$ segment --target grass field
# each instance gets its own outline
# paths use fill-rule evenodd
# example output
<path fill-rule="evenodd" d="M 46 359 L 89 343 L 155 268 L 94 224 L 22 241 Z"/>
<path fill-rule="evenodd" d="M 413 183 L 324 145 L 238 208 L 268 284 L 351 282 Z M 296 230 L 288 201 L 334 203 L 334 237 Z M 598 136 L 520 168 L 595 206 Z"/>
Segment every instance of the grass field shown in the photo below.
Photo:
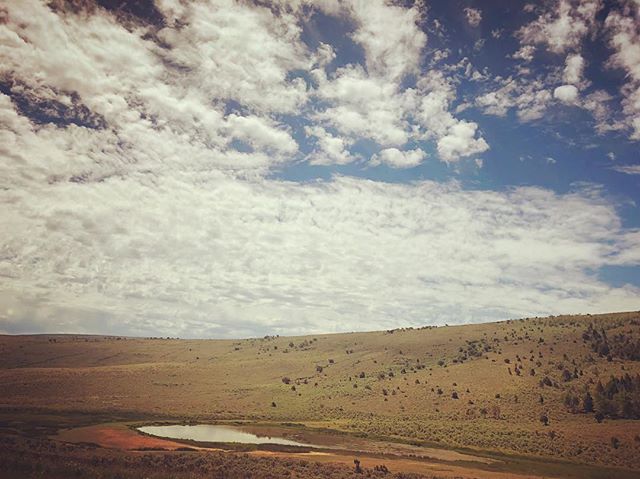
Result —
<path fill-rule="evenodd" d="M 253 424 L 286 424 L 304 431 L 326 431 L 357 443 L 365 440 L 373 448 L 378 441 L 403 447 L 429 447 L 509 461 L 499 472 L 529 477 L 638 477 L 640 466 L 640 394 L 634 379 L 640 372 L 640 312 L 528 319 L 486 324 L 359 333 L 236 340 L 193 340 L 56 335 L 0 337 L 0 403 L 3 462 L 11 461 L 12 470 L 26 470 L 10 451 L 31 451 L 31 464 L 41 462 L 50 475 L 62 463 L 52 460 L 49 470 L 46 457 L 71 456 L 96 477 L 101 466 L 82 462 L 88 446 L 61 441 L 54 436 L 60 430 L 109 422 L 180 421 L 206 422 L 249 421 Z M 256 467 L 252 477 L 283 477 L 267 475 L 287 463 L 296 462 L 288 470 L 295 471 L 301 458 L 294 455 L 261 457 L 237 452 L 218 452 L 196 477 L 212 477 L 216 462 L 237 461 L 238 472 Z M 351 477 L 353 465 L 302 458 L 302 463 L 319 464 L 327 477 Z M 174 451 L 167 461 L 167 477 L 185 477 L 174 461 L 196 461 L 194 452 Z M 121 466 L 141 455 L 102 447 L 99 452 Z M 297 472 L 291 477 L 315 477 Z M 452 470 L 454 461 L 441 460 Z M 587 391 L 595 404 L 586 404 Z M 492 470 L 482 464 L 477 471 Z"/>

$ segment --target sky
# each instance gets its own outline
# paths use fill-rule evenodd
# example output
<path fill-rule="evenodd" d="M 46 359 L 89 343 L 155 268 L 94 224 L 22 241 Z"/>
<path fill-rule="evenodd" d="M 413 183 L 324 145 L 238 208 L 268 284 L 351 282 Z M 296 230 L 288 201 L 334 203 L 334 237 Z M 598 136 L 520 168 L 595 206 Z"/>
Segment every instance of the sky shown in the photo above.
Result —
<path fill-rule="evenodd" d="M 315 0 L 232 1 L 130 0 L 0 0 L 0 333 L 76 333 L 217 338 L 308 334 L 478 322 L 555 314 L 640 310 L 640 0 L 556 0 L 533 2 L 452 0 L 407 2 Z"/>

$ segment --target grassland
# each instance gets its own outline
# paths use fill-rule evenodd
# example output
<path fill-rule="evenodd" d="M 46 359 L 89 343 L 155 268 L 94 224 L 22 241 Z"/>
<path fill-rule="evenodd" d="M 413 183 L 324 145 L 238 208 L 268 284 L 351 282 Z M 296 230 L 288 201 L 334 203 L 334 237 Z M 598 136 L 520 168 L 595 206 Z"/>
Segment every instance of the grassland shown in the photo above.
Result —
<path fill-rule="evenodd" d="M 633 471 L 640 471 L 640 396 L 633 383 L 640 372 L 640 312 L 527 319 L 485 324 L 299 337 L 271 337 L 241 340 L 193 340 L 57 335 L 0 337 L 0 413 L 5 420 L 0 430 L 4 452 L 0 462 L 16 456 L 5 451 L 28 448 L 25 441 L 38 441 L 33 450 L 50 448 L 54 456 L 66 447 L 74 458 L 87 457 L 82 447 L 49 440 L 51 430 L 36 427 L 40 417 L 65 417 L 53 429 L 117 420 L 232 421 L 293 425 L 301 428 L 337 432 L 349 437 L 449 449 L 500 458 L 511 457 L 516 469 L 539 469 L 539 474 L 559 475 L 545 469 L 545 464 L 553 463 L 619 468 L 620 477 L 634 477 Z M 103 452 L 125 470 L 132 470 L 128 453 Z M 326 477 L 340 477 L 351 470 L 326 463 Z M 167 463 L 196 460 L 186 452 L 177 453 Z M 254 457 L 235 461 L 256 461 L 257 472 L 261 463 L 286 459 Z M 598 392 L 600 382 L 605 390 L 611 377 L 618 378 L 614 391 Z M 252 477 L 269 477 L 265 471 L 280 469 L 269 464 Z M 214 465 L 202 466 L 212 478 Z M 586 404 L 587 391 L 595 404 Z M 238 463 L 238 471 L 250 466 Z M 608 477 L 600 471 L 592 477 Z"/>

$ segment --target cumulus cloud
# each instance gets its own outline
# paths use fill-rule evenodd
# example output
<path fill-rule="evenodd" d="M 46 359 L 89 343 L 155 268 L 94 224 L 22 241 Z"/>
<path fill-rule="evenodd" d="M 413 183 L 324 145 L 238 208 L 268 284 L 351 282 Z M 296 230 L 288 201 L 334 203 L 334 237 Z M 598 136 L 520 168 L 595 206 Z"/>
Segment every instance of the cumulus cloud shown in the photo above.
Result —
<path fill-rule="evenodd" d="M 553 53 L 562 53 L 577 48 L 588 34 L 592 33 L 595 27 L 595 18 L 602 5 L 601 0 L 556 0 L 535 19 L 518 30 L 517 35 L 523 45 L 543 44 Z"/>
<path fill-rule="evenodd" d="M 419 165 L 425 157 L 424 151 L 417 149 L 405 151 L 401 151 L 395 148 L 387 148 L 374 155 L 370 160 L 370 164 L 374 166 L 382 164 L 395 168 L 410 168 Z"/>
<path fill-rule="evenodd" d="M 301 78 L 288 78 L 289 71 L 297 69 L 308 69 L 310 56 L 305 45 L 300 38 L 301 28 L 296 17 L 284 11 L 275 12 L 265 7 L 258 7 L 229 0 L 220 0 L 213 2 L 192 2 L 180 7 L 178 17 L 172 8 L 169 13 L 179 24 L 178 28 L 163 28 L 158 33 L 158 37 L 167 47 L 160 52 L 164 60 L 182 72 L 189 72 L 182 81 L 206 91 L 210 97 L 235 100 L 259 110 L 287 112 L 295 112 L 306 100 L 306 84 Z M 320 52 L 326 55 L 324 46 Z"/>
<path fill-rule="evenodd" d="M 411 140 L 436 140 L 441 159 L 447 162 L 487 150 L 489 144 L 479 135 L 476 123 L 468 123 L 473 128 L 473 137 L 468 137 L 469 128 L 460 127 L 440 145 L 449 128 L 463 121 L 454 117 L 449 108 L 456 97 L 455 87 L 450 81 L 444 88 L 429 80 L 420 79 L 416 88 L 408 88 L 404 82 L 407 77 L 420 71 L 421 57 L 427 38 L 419 26 L 421 15 L 417 4 L 413 8 L 405 9 L 377 1 L 348 4 L 322 3 L 326 13 L 333 15 L 347 15 L 354 19 L 357 29 L 351 36 L 364 49 L 366 66 L 349 64 L 328 73 L 325 69 L 317 68 L 311 72 L 318 88 L 312 93 L 327 106 L 315 112 L 313 119 L 334 129 L 341 135 L 355 139 L 363 137 L 375 141 L 383 150 L 393 148 L 399 150 Z M 438 104 L 429 111 L 434 117 L 426 120 L 425 105 Z M 434 63 L 443 59 L 447 56 L 443 52 L 434 54 Z M 430 79 L 443 73 L 434 69 L 429 72 Z M 470 71 L 476 80 L 482 79 L 480 72 Z"/>
<path fill-rule="evenodd" d="M 246 141 L 250 145 L 257 149 L 265 149 L 291 155 L 297 151 L 298 145 L 288 132 L 284 131 L 272 122 L 266 119 L 255 116 L 241 116 L 234 114 L 227 116 L 227 124 L 229 128 L 231 137 Z"/>
<path fill-rule="evenodd" d="M 409 73 L 419 73 L 420 56 L 427 39 L 425 34 L 418 26 L 421 15 L 417 5 L 408 9 L 397 6 L 390 5 L 381 0 L 373 0 L 365 2 L 353 2 L 347 7 L 353 17 L 358 23 L 358 27 L 351 37 L 364 48 L 365 52 L 367 69 L 370 74 L 394 80 L 400 79 Z"/>
<path fill-rule="evenodd" d="M 403 145 L 409 138 L 407 119 L 407 101 L 405 96 L 399 92 L 396 84 L 383 78 L 369 76 L 362 66 L 351 65 L 339 69 L 329 77 L 322 71 L 314 70 L 314 76 L 319 85 L 315 95 L 323 101 L 327 103 L 327 107 L 315 113 L 315 119 L 327 124 L 345 135 L 357 136 L 369 138 L 384 146 L 389 145 Z"/>
<path fill-rule="evenodd" d="M 316 142 L 317 148 L 313 151 L 310 162 L 313 164 L 327 165 L 334 164 L 342 165 L 350 163 L 356 158 L 349 150 L 350 143 L 341 137 L 333 135 L 320 126 L 309 126 L 304 129 L 309 137 L 316 137 Z"/>
<path fill-rule="evenodd" d="M 576 102 L 578 98 L 578 92 L 577 88 L 573 85 L 562 85 L 554 89 L 553 96 L 557 99 L 564 103 L 572 104 Z"/>
<path fill-rule="evenodd" d="M 552 99 L 552 95 L 544 80 L 539 79 L 533 80 L 527 80 L 520 78 L 507 77 L 497 79 L 497 88 L 480 95 L 475 100 L 475 104 L 487 114 L 498 116 L 504 116 L 512 109 L 516 109 L 518 118 L 525 122 L 534 121 L 542 118 Z"/>
<path fill-rule="evenodd" d="M 563 74 L 563 78 L 566 83 L 571 84 L 580 84 L 583 77 L 583 73 L 585 65 L 585 61 L 581 54 L 572 54 L 568 55 L 565 61 L 565 66 Z"/>
<path fill-rule="evenodd" d="M 482 19 L 482 12 L 478 9 L 468 7 L 464 9 L 464 13 L 468 24 L 473 27 L 477 27 L 480 23 Z"/>
<path fill-rule="evenodd" d="M 611 66 L 622 69 L 626 73 L 627 81 L 622 87 L 621 91 L 623 96 L 623 113 L 625 117 L 625 127 L 631 131 L 630 137 L 634 140 L 640 140 L 640 5 L 636 2 L 627 1 L 621 10 L 612 10 L 605 21 L 605 25 L 610 36 L 609 44 L 615 50 L 609 61 Z"/>
<path fill-rule="evenodd" d="M 431 72 L 420 80 L 417 87 L 425 93 L 420 100 L 417 119 L 426 130 L 425 137 L 435 137 L 437 141 L 437 150 L 441 158 L 448 162 L 454 162 L 463 157 L 484 152 L 489 149 L 489 145 L 481 135 L 477 135 L 479 126 L 474 122 L 456 119 L 450 112 L 450 104 L 455 98 L 455 90 L 451 82 L 439 72 Z"/>
<path fill-rule="evenodd" d="M 441 157 L 447 161 L 454 161 L 459 158 L 483 152 L 490 148 L 484 139 L 476 137 L 477 129 L 477 124 L 473 122 L 459 121 L 451 126 L 445 135 L 440 138 L 437 142 L 437 150 Z"/>
<path fill-rule="evenodd" d="M 515 59 L 523 60 L 525 62 L 532 62 L 536 49 L 536 47 L 532 45 L 522 45 L 519 50 L 518 50 L 511 56 Z"/>

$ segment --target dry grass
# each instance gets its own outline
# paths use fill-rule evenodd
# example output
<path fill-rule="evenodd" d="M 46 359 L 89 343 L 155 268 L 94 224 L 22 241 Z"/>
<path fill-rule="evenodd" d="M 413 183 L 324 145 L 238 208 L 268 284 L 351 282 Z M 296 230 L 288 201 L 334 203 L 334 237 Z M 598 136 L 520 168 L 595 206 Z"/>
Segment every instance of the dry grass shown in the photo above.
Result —
<path fill-rule="evenodd" d="M 640 421 L 607 418 L 599 425 L 592 414 L 572 414 L 562 402 L 568 390 L 580 391 L 612 376 L 640 374 L 640 362 L 627 359 L 599 357 L 581 336 L 590 323 L 607 331 L 610 338 L 623 331 L 626 337 L 640 339 L 640 313 L 618 314 L 530 319 L 487 324 L 382 332 L 253 339 L 237 341 L 208 340 L 126 339 L 74 336 L 46 336 L 0 337 L 0 380 L 3 385 L 0 408 L 7 410 L 85 411 L 94 414 L 125 414 L 195 420 L 241 419 L 297 423 L 402 441 L 499 451 L 503 453 L 561 458 L 582 463 L 607 465 L 640 470 Z M 578 370 L 578 377 L 563 381 L 563 369 Z M 539 386 L 542 378 L 548 377 L 553 386 Z M 539 421 L 542 414 L 550 418 L 547 427 Z M 611 437 L 619 439 L 619 447 L 612 446 Z"/>

